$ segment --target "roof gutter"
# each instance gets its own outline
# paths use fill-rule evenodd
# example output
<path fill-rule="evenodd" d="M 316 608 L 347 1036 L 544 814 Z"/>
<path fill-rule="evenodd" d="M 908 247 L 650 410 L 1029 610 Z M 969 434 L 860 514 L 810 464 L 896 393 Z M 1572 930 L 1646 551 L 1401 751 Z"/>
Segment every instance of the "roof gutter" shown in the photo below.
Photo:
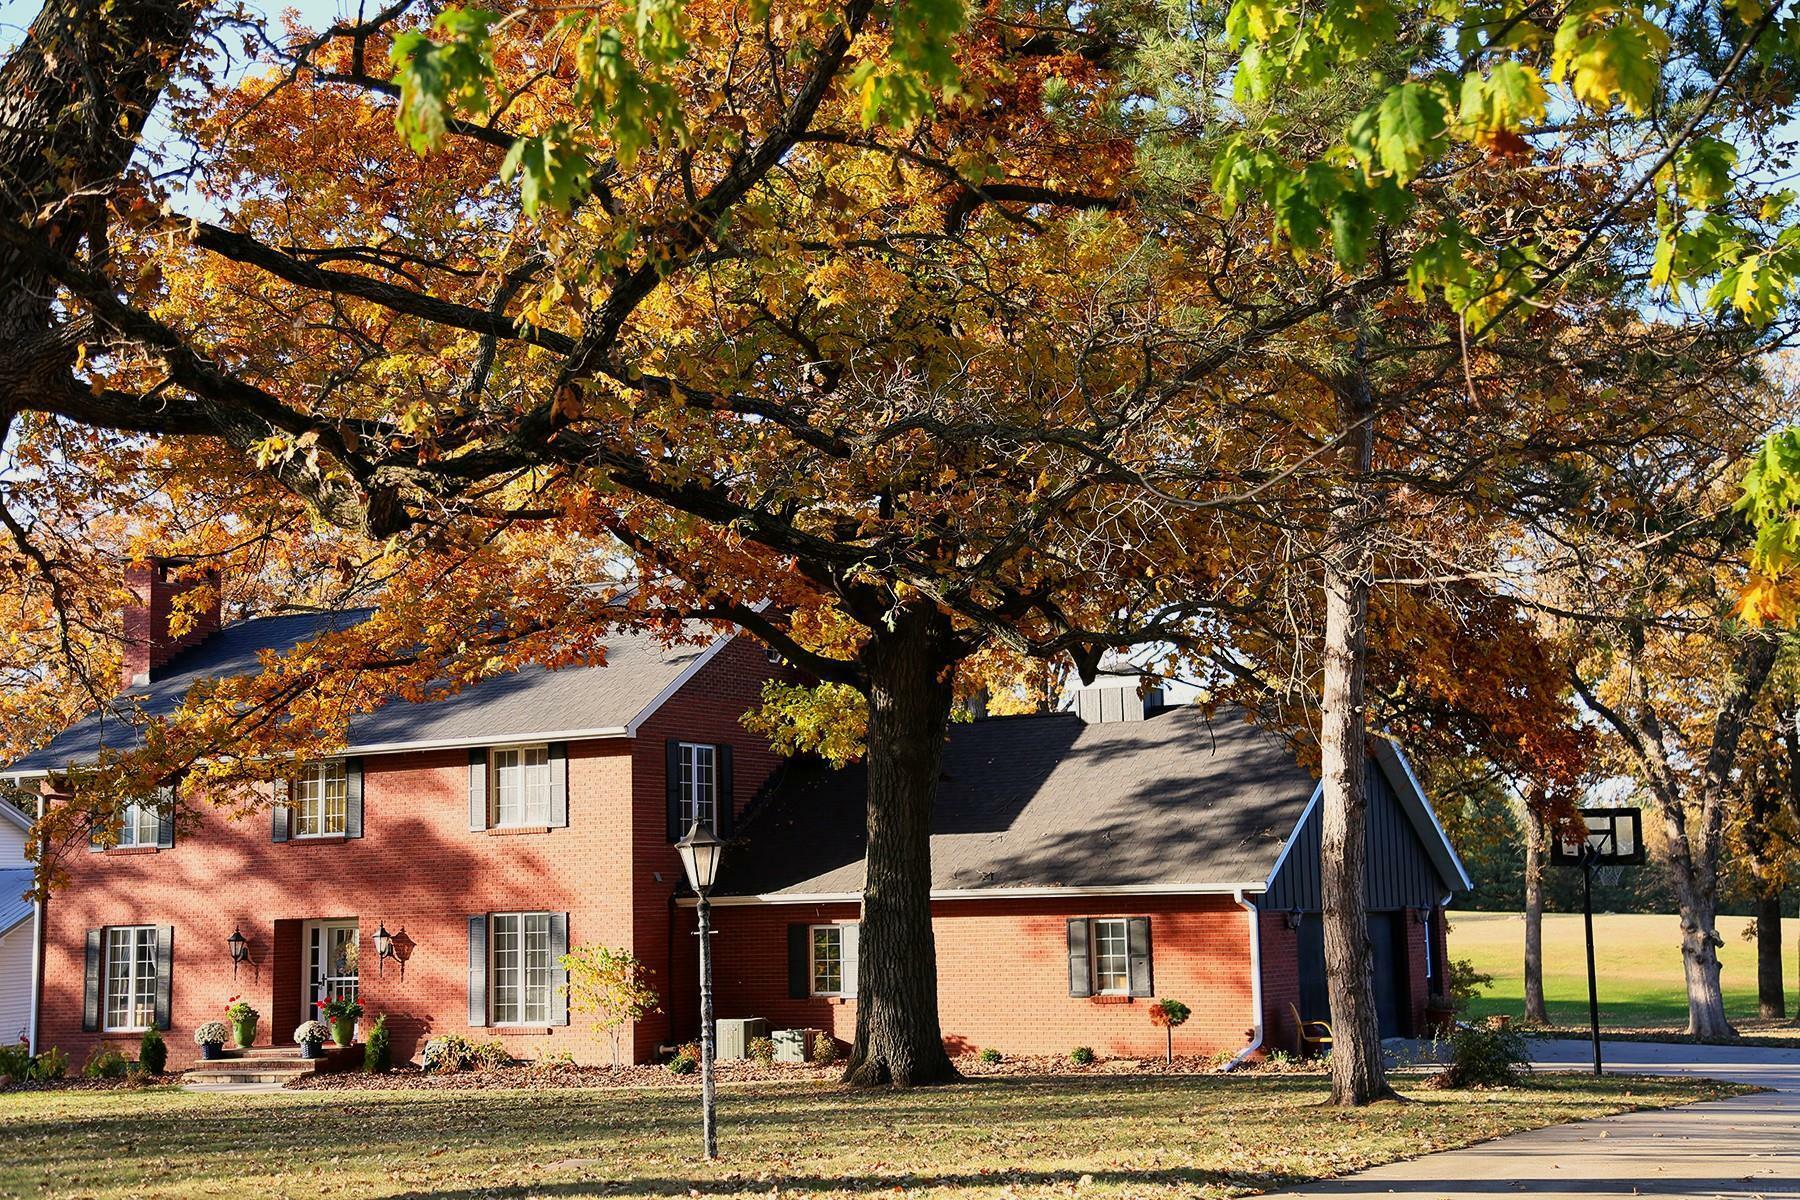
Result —
<path fill-rule="evenodd" d="M 1248 937 L 1251 978 L 1251 999 L 1253 1018 L 1249 1043 L 1219 1070 L 1223 1072 L 1230 1072 L 1246 1065 L 1262 1050 L 1265 1032 L 1259 910 L 1240 887 L 1234 891 L 1234 899 L 1246 912 L 1248 923 Z"/>
<path fill-rule="evenodd" d="M 950 889 L 933 889 L 930 894 L 931 901 L 1071 898 L 1121 896 L 1176 896 L 1231 895 L 1241 903 L 1245 892 L 1262 892 L 1266 886 L 1260 881 L 1237 883 L 1209 884 L 1156 884 L 1077 886 L 1032 886 Z M 788 905 L 846 903 L 860 903 L 862 892 L 774 893 L 743 895 L 714 895 L 710 901 L 712 908 L 759 905 Z M 677 902 L 684 907 L 693 907 L 697 902 L 694 896 L 683 896 Z"/>

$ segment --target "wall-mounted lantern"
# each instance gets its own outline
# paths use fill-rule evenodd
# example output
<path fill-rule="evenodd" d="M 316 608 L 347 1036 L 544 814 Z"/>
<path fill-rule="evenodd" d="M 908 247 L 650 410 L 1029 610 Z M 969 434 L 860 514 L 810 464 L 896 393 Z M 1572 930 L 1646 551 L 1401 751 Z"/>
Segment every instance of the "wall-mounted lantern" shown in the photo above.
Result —
<path fill-rule="evenodd" d="M 372 939 L 378 958 L 378 970 L 385 975 L 385 962 L 391 959 L 398 964 L 402 979 L 404 978 L 405 964 L 414 947 L 414 942 L 406 933 L 404 927 L 397 933 L 390 933 L 382 921 Z"/>
<path fill-rule="evenodd" d="M 249 960 L 249 943 L 239 928 L 234 927 L 234 931 L 228 940 L 229 951 L 233 967 L 233 977 L 235 978 L 239 967 Z"/>

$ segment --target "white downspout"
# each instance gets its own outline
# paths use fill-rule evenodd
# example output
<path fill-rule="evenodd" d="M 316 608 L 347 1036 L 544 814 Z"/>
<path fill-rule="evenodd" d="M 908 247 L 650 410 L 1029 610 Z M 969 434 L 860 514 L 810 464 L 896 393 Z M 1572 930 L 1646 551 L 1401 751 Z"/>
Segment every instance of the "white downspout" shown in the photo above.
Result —
<path fill-rule="evenodd" d="M 1245 910 L 1248 922 L 1253 1020 L 1250 1042 L 1228 1062 L 1221 1067 L 1221 1071 L 1228 1072 L 1241 1067 L 1262 1049 L 1265 1033 L 1259 911 L 1254 902 L 1247 898 L 1242 888 L 1235 888 L 1232 893 L 1234 901 Z"/>
<path fill-rule="evenodd" d="M 30 972 L 30 990 L 28 1032 L 29 1053 L 35 1057 L 39 1050 L 40 1003 L 42 984 L 45 927 L 45 904 L 40 894 L 33 899 L 32 957 Z M 40 795 L 37 801 L 37 821 L 41 826 L 45 805 L 45 799 Z"/>

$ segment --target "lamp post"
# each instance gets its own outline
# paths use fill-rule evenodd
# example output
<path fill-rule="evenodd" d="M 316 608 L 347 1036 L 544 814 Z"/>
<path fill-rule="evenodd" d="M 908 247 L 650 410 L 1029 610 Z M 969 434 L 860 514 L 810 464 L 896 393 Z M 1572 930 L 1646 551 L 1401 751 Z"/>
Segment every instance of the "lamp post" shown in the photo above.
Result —
<path fill-rule="evenodd" d="M 703 1106 L 703 1153 L 707 1160 L 717 1159 L 714 1071 L 715 1037 L 713 1013 L 710 914 L 709 894 L 715 882 L 724 844 L 707 825 L 694 821 L 676 847 L 689 884 L 696 894 L 699 944 L 702 1102 Z"/>

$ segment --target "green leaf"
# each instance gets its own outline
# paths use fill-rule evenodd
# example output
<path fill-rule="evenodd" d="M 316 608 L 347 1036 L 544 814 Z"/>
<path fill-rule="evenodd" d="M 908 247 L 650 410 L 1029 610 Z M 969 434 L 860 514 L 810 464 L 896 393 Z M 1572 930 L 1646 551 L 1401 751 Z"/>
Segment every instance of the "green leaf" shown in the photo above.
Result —
<path fill-rule="evenodd" d="M 400 92 L 395 126 L 415 153 L 423 153 L 441 143 L 451 111 L 458 109 L 477 117 L 489 110 L 488 82 L 493 76 L 490 28 L 500 19 L 497 13 L 478 8 L 446 9 L 432 24 L 445 40 L 436 42 L 422 30 L 408 30 L 396 35 L 388 53 Z"/>
<path fill-rule="evenodd" d="M 1378 132 L 1377 153 L 1381 166 L 1403 185 L 1414 179 L 1445 131 L 1447 112 L 1441 88 L 1434 84 L 1408 81 L 1390 90 L 1379 106 L 1377 118 Z"/>
<path fill-rule="evenodd" d="M 1487 76 L 1472 74 L 1463 79 L 1458 122 L 1468 130 L 1480 135 L 1520 130 L 1531 122 L 1542 119 L 1547 108 L 1547 93 L 1537 73 L 1518 61 L 1506 60 L 1496 65 Z"/>
<path fill-rule="evenodd" d="M 1701 136 L 1692 140 L 1683 150 L 1674 163 L 1674 175 L 1678 192 L 1688 204 L 1703 210 L 1711 207 L 1726 196 L 1732 188 L 1732 171 L 1737 161 L 1737 150 L 1731 144 L 1710 136 Z"/>

